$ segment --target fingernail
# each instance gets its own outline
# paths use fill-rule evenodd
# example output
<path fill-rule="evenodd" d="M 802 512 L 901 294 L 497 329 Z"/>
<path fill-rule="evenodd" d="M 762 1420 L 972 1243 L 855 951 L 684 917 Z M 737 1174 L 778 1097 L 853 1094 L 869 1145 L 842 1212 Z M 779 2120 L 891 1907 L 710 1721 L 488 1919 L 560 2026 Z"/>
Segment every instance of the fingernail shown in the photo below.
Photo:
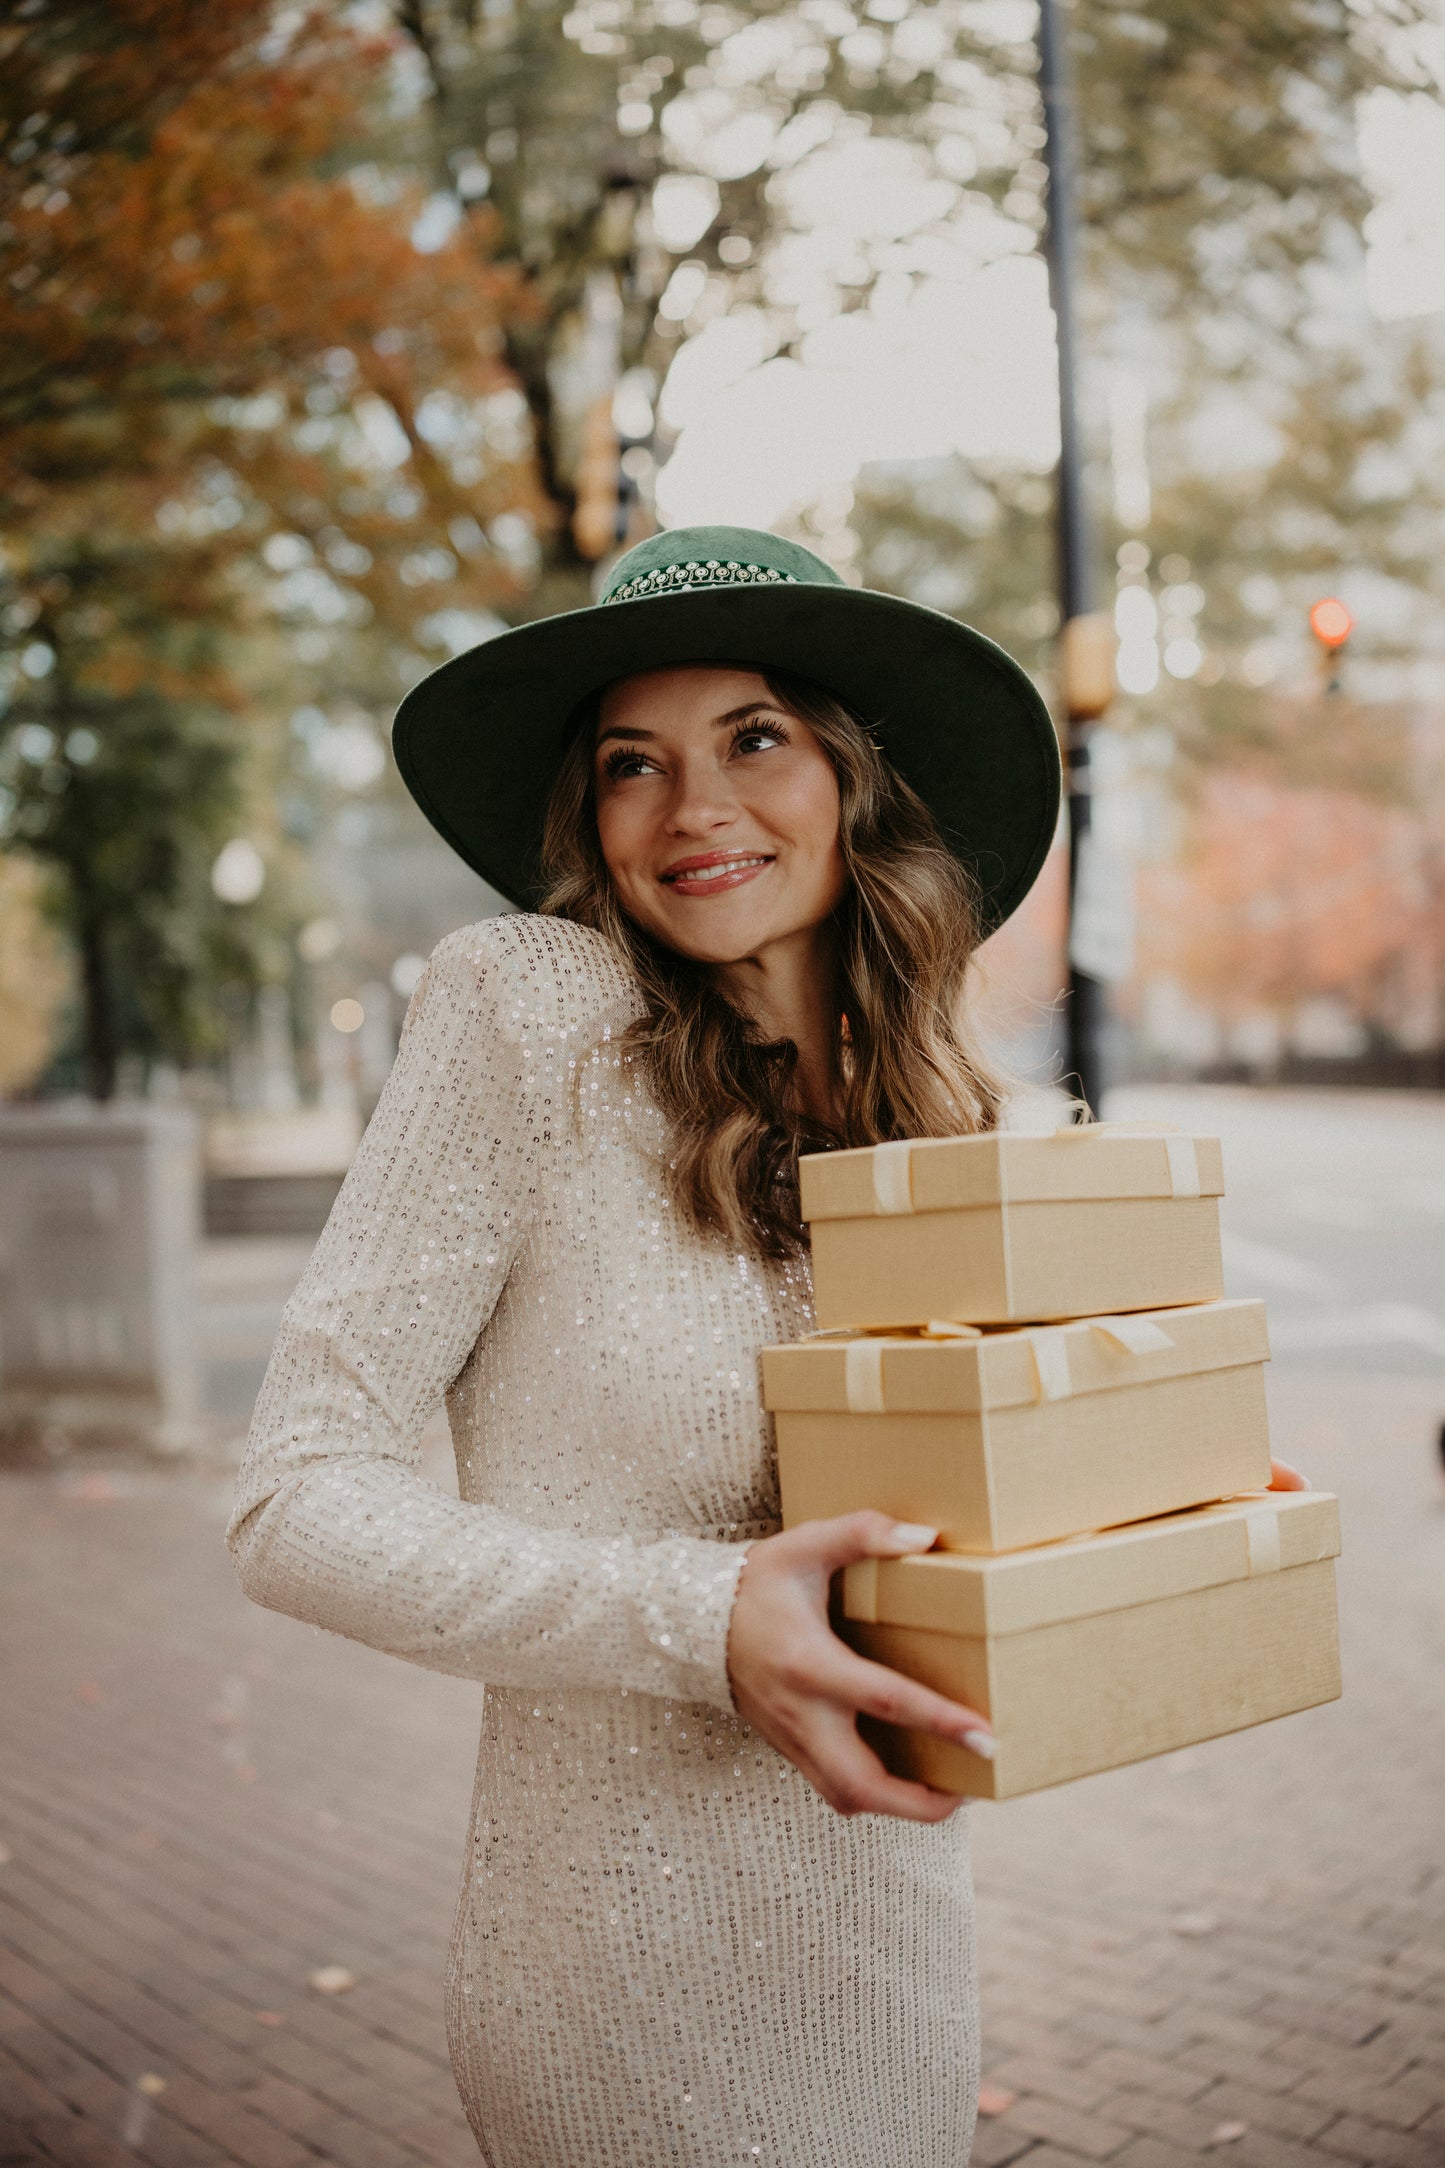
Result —
<path fill-rule="evenodd" d="M 997 1748 L 996 1738 L 990 1733 L 979 1729 L 970 1728 L 962 1733 L 962 1742 L 965 1747 L 979 1757 L 988 1761 L 995 1759 Z"/>
<path fill-rule="evenodd" d="M 891 1533 L 891 1539 L 902 1549 L 927 1549 L 937 1540 L 939 1529 L 916 1524 L 897 1523 Z"/>

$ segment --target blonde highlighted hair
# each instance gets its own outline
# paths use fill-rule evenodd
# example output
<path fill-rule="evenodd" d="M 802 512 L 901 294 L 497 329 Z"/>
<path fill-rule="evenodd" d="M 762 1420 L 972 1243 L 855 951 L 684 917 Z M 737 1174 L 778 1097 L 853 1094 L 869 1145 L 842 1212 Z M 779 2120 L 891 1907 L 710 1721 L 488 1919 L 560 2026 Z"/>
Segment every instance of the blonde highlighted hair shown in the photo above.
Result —
<path fill-rule="evenodd" d="M 736 1246 L 789 1257 L 806 1246 L 798 1208 L 797 1163 L 799 1152 L 984 1131 L 997 1124 L 1002 1084 L 969 1041 L 962 1014 L 968 970 L 982 934 L 977 884 L 946 846 L 926 805 L 888 762 L 859 717 L 811 681 L 771 670 L 763 673 L 775 702 L 811 730 L 836 769 L 840 800 L 839 844 L 850 882 L 837 914 L 836 1062 L 843 1089 L 838 1128 L 822 1128 L 799 1107 L 793 1087 L 798 1051 L 791 1041 L 768 1042 L 697 963 L 665 947 L 626 916 L 602 855 L 595 816 L 595 702 L 579 715 L 549 802 L 543 845 L 545 892 L 540 909 L 599 930 L 624 954 L 640 985 L 644 1013 L 630 1026 L 623 1044 L 645 1068 L 653 1095 L 673 1126 L 676 1189 L 694 1224 Z"/>

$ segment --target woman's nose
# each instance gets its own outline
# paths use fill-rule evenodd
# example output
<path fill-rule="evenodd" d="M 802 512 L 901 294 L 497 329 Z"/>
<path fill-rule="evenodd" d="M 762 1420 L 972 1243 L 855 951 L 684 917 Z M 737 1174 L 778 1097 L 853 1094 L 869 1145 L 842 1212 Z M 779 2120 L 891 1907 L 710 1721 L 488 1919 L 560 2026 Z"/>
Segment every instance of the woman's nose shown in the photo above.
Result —
<path fill-rule="evenodd" d="M 681 835 L 709 832 L 726 825 L 734 818 L 736 810 L 735 798 L 714 763 L 689 763 L 680 767 L 676 774 L 666 813 L 666 826 L 670 833 Z"/>

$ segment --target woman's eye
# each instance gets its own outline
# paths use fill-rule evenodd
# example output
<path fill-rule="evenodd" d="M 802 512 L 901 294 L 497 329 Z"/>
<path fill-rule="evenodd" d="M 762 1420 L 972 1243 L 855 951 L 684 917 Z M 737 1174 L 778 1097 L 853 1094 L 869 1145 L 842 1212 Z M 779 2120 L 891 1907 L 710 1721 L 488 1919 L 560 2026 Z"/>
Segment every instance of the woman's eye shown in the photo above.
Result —
<path fill-rule="evenodd" d="M 787 740 L 782 730 L 760 725 L 742 730 L 734 739 L 734 750 L 755 751 L 768 749 L 774 746 L 786 744 Z"/>
<path fill-rule="evenodd" d="M 620 750 L 609 755 L 604 764 L 605 777 L 611 781 L 643 773 L 649 764 L 647 756 L 642 752 Z"/>

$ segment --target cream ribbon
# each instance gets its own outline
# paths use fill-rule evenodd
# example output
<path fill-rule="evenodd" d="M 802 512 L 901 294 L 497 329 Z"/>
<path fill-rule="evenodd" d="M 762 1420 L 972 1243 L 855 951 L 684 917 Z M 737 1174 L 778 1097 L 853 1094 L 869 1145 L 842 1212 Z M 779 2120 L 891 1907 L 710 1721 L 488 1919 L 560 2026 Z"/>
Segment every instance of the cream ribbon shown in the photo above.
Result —
<path fill-rule="evenodd" d="M 1073 1389 L 1067 1340 L 1064 1332 L 1037 1330 L 1029 1334 L 1029 1345 L 1035 1374 L 1037 1397 L 1043 1400 L 1056 1401 L 1070 1397 Z"/>
<path fill-rule="evenodd" d="M 1202 1190 L 1195 1139 L 1168 1128 L 1121 1123 L 1111 1124 L 1093 1123 L 1058 1127 L 1054 1132 L 1055 1137 L 1078 1140 L 1103 1134 L 1108 1134 L 1163 1141 L 1165 1145 L 1171 1197 L 1181 1199 L 1200 1198 Z"/>
<path fill-rule="evenodd" d="M 1176 1135 L 1165 1135 L 1165 1142 L 1172 1197 L 1177 1198 L 1199 1198 L 1201 1194 L 1201 1180 L 1194 1138 Z"/>
<path fill-rule="evenodd" d="M 847 1410 L 854 1413 L 884 1412 L 882 1364 L 884 1344 L 880 1339 L 850 1341 L 845 1348 L 845 1394 Z"/>
<path fill-rule="evenodd" d="M 1100 1317 L 1089 1320 L 1090 1329 L 1136 1356 L 1172 1348 L 1176 1344 L 1171 1336 L 1154 1321 L 1146 1317 L 1125 1315 Z"/>
<path fill-rule="evenodd" d="M 875 1209 L 878 1214 L 887 1216 L 910 1213 L 913 1209 L 911 1185 L 911 1141 L 899 1140 L 877 1145 L 872 1152 L 871 1165 Z"/>
<path fill-rule="evenodd" d="M 1028 1334 L 1038 1399 L 1052 1401 L 1068 1398 L 1073 1390 L 1068 1340 L 1064 1330 L 1035 1329 Z M 1123 1316 L 1086 1320 L 1089 1329 L 1114 1342 L 1131 1354 L 1138 1356 L 1170 1348 L 1175 1344 L 1170 1335 L 1148 1318 Z"/>

